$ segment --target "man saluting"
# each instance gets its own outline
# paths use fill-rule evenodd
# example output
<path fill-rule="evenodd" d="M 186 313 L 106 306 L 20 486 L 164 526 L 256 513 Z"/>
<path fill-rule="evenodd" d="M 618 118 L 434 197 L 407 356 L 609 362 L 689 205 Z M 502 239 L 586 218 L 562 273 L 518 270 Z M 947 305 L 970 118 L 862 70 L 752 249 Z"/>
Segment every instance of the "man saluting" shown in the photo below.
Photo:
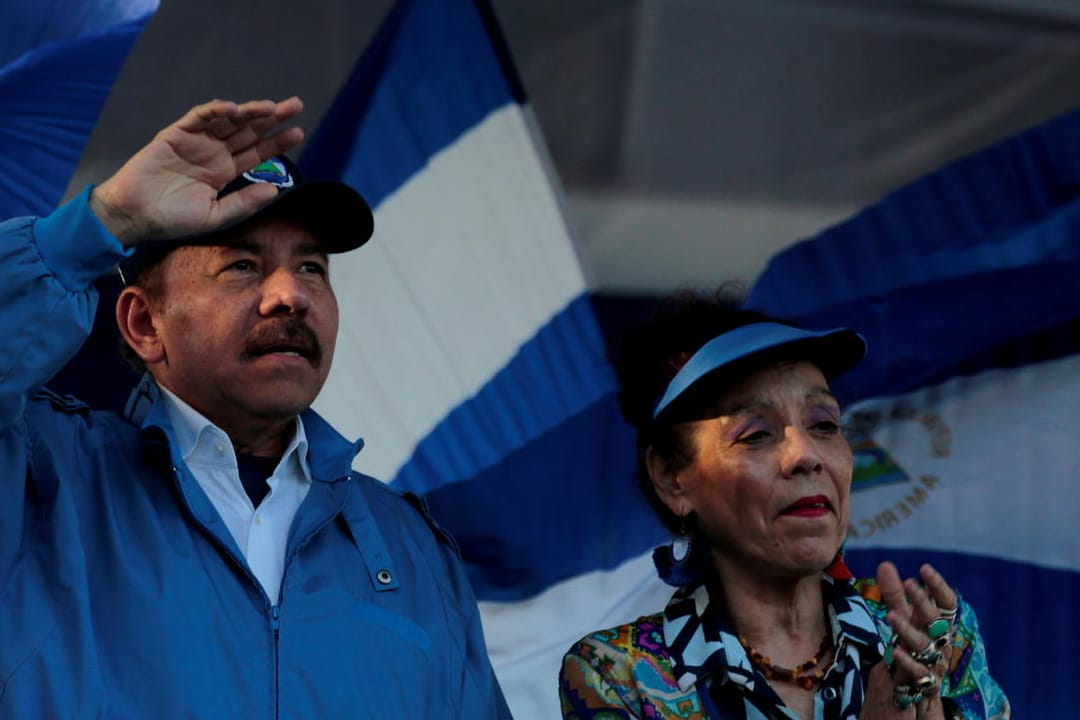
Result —
<path fill-rule="evenodd" d="M 360 247 L 372 234 L 372 216 L 363 198 L 341 182 L 304 182 L 284 154 L 303 139 L 299 127 L 281 128 L 301 111 L 299 99 L 281 101 L 211 102 L 193 108 L 128 160 L 116 174 L 43 218 L 17 218 L 0 224 L 0 343 L 0 460 L 5 484 L 0 509 L 0 718 L 504 718 L 510 715 L 489 664 L 475 602 L 452 540 L 431 521 L 420 501 L 350 469 L 361 442 L 349 443 L 309 408 L 330 372 L 340 312 L 329 277 L 329 255 Z M 116 304 L 116 321 L 132 357 L 147 371 L 124 416 L 100 412 L 41 388 L 77 351 L 91 328 L 97 300 L 93 282 L 119 265 L 125 285 Z"/>

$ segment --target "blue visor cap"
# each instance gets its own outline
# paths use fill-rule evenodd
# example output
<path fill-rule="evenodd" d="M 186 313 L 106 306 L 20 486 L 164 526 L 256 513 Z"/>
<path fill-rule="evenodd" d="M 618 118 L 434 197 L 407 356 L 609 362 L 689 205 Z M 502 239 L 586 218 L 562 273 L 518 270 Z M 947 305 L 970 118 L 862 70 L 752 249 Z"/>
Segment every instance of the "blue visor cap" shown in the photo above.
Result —
<path fill-rule="evenodd" d="M 854 367 L 865 355 L 867 346 L 863 337 L 850 329 L 841 328 L 825 331 L 811 331 L 771 322 L 762 322 L 742 326 L 715 337 L 700 348 L 676 374 L 655 406 L 653 413 L 654 420 L 699 381 L 717 371 L 762 355 L 778 355 L 788 359 L 805 360 L 817 366 L 827 378 L 831 379 Z"/>

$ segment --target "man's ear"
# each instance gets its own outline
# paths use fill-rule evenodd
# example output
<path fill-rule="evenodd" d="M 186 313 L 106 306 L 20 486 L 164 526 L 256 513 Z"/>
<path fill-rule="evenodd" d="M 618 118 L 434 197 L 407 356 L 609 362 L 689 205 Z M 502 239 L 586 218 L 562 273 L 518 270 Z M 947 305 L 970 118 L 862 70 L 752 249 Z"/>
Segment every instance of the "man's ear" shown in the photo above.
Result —
<path fill-rule="evenodd" d="M 146 295 L 145 289 L 135 286 L 127 286 L 120 292 L 115 309 L 117 325 L 125 341 L 142 360 L 149 367 L 165 359 L 166 355 L 164 346 L 156 326 L 153 307 Z"/>
<path fill-rule="evenodd" d="M 683 489 L 679 473 L 672 471 L 669 461 L 655 451 L 650 445 L 645 452 L 645 465 L 656 493 L 660 500 L 678 517 L 686 517 L 693 509 Z"/>

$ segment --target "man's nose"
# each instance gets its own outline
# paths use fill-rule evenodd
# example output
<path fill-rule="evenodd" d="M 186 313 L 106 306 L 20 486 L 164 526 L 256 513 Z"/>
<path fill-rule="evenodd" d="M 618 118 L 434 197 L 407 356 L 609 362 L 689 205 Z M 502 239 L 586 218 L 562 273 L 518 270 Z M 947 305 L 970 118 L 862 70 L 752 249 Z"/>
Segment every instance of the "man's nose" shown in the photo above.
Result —
<path fill-rule="evenodd" d="M 261 314 L 268 315 L 302 313 L 306 311 L 310 303 L 310 297 L 307 287 L 299 276 L 286 268 L 278 268 L 266 276 L 263 282 L 262 300 L 260 306 Z"/>

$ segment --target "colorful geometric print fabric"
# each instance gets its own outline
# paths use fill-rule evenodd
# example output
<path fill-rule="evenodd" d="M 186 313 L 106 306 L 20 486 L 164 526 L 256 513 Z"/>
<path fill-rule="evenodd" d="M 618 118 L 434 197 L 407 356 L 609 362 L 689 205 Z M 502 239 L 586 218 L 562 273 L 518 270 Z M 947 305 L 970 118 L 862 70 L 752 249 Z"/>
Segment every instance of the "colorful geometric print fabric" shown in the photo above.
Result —
<path fill-rule="evenodd" d="M 678 589 L 663 613 L 640 618 L 633 623 L 593 633 L 579 641 L 566 654 L 559 680 L 563 717 L 569 720 L 632 718 L 656 720 L 738 720 L 793 717 L 764 677 L 755 669 L 731 629 L 719 603 L 710 602 L 707 584 Z M 837 581 L 823 574 L 822 588 L 828 607 L 836 659 L 815 692 L 816 716 L 836 720 L 856 720 L 861 709 L 865 679 L 871 667 L 881 660 L 891 632 L 884 620 L 886 611 L 873 580 Z M 985 657 L 973 610 L 961 600 L 952 666 L 942 685 L 943 696 L 952 698 L 966 720 L 996 720 L 1010 717 L 1007 699 L 987 671 Z"/>
<path fill-rule="evenodd" d="M 596 632 L 578 642 L 565 656 L 560 677 L 560 693 L 563 717 L 568 720 L 590 720 L 602 718 L 680 718 L 690 720 L 707 718 L 696 689 L 683 690 L 676 682 L 671 657 L 664 642 L 662 614 L 656 614 L 616 628 Z"/>

